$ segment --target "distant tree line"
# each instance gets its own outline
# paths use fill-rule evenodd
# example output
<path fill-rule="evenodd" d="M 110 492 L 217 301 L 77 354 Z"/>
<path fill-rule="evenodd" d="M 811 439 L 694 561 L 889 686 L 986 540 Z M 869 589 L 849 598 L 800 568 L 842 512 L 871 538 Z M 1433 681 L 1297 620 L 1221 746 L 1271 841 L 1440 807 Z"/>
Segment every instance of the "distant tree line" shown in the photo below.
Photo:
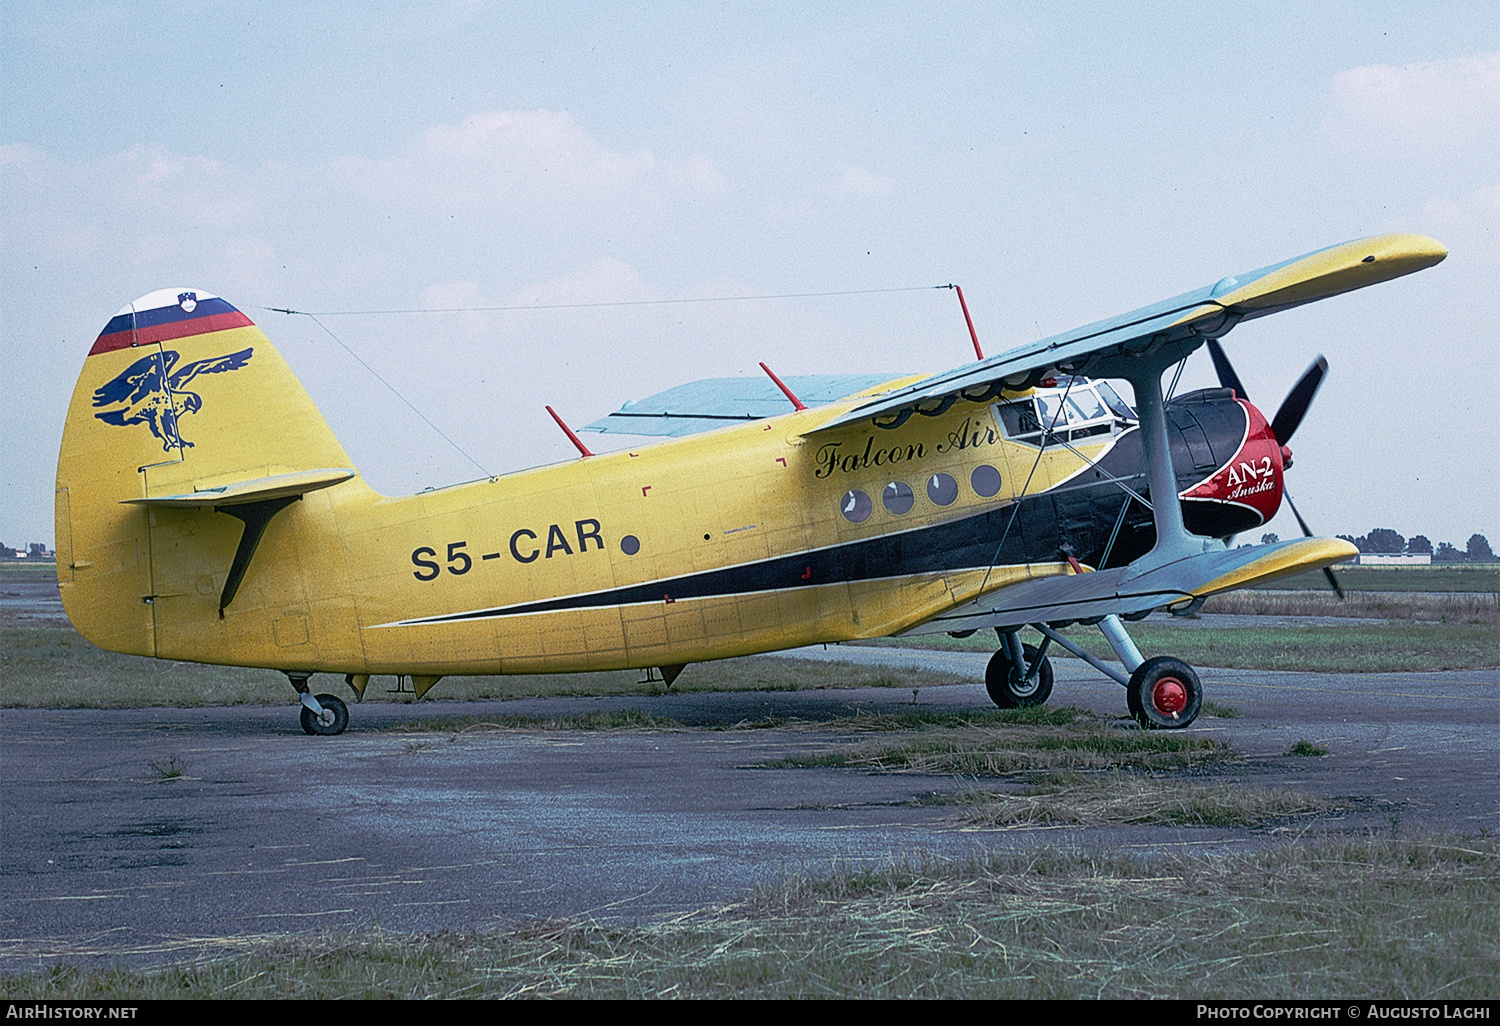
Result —
<path fill-rule="evenodd" d="M 1435 548 L 1430 539 L 1420 534 L 1408 539 L 1388 527 L 1371 530 L 1368 535 L 1357 537 L 1342 534 L 1337 537 L 1352 543 L 1363 553 L 1378 554 L 1426 554 L 1432 557 L 1433 562 L 1456 563 L 1469 562 L 1473 563 L 1496 562 L 1497 558 L 1485 536 L 1476 533 L 1469 538 L 1465 550 L 1446 542 L 1439 543 Z"/>
<path fill-rule="evenodd" d="M 0 558 L 24 560 L 50 561 L 54 558 L 54 554 L 47 550 L 45 544 L 37 542 L 29 543 L 25 549 L 14 548 L 0 541 Z"/>

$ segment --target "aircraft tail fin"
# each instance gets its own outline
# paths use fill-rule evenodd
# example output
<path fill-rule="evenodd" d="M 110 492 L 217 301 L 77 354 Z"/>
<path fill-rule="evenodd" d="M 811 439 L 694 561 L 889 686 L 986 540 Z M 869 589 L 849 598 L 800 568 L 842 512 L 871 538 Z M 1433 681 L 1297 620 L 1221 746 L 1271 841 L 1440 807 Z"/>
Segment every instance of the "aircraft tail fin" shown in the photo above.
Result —
<path fill-rule="evenodd" d="M 342 447 L 278 352 L 250 319 L 223 299 L 201 290 L 169 289 L 151 293 L 126 306 L 108 322 L 89 352 L 71 400 L 59 456 L 56 499 L 58 573 L 66 611 L 85 638 L 111 650 L 163 656 L 163 603 L 172 607 L 166 619 L 180 625 L 195 617 L 221 619 L 234 590 L 225 585 L 236 569 L 242 577 L 252 555 L 241 542 L 253 520 L 263 529 L 282 508 L 314 490 L 326 496 L 356 476 Z"/>

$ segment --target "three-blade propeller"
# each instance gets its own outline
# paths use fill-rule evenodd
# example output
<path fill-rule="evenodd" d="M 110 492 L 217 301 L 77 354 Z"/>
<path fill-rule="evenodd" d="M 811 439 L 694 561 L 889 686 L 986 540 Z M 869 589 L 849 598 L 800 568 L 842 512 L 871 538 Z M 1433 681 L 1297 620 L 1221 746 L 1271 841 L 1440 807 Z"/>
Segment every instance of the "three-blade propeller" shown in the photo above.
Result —
<path fill-rule="evenodd" d="M 1328 366 L 1326 359 L 1320 355 L 1304 373 L 1285 398 L 1270 424 L 1272 434 L 1282 446 L 1286 446 L 1303 419 L 1326 374 Z M 1206 342 L 1221 386 L 1233 389 L 1237 396 L 1249 402 L 1249 396 L 1217 340 L 1210 337 Z M 1313 533 L 1296 508 L 1289 491 L 1283 485 L 1283 496 L 1306 537 L 1314 537 Z M 1330 567 L 1322 571 L 1341 600 L 1345 595 Z"/>

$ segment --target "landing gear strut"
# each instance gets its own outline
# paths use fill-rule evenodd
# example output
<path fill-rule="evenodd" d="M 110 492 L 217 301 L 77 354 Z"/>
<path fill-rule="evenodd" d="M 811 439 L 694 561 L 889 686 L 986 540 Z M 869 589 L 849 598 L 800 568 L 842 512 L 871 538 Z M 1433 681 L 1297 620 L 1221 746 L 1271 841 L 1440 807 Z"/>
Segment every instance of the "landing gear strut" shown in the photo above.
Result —
<path fill-rule="evenodd" d="M 1117 616 L 1102 617 L 1098 624 L 1126 672 L 1090 653 L 1058 632 L 1058 628 L 1042 622 L 1029 625 L 1045 637 L 1040 649 L 1021 643 L 1015 630 L 998 630 L 1002 647 L 992 657 L 986 671 L 986 688 L 994 703 L 1003 709 L 1043 704 L 1050 695 L 1053 685 L 1053 669 L 1044 652 L 1053 641 L 1125 687 L 1130 716 L 1146 729 L 1181 729 L 1194 721 L 1202 706 L 1202 685 L 1195 671 L 1180 659 L 1162 656 L 1144 660 Z"/>
<path fill-rule="evenodd" d="M 300 720 L 302 728 L 306 734 L 316 736 L 331 736 L 343 733 L 347 726 L 349 718 L 347 705 L 339 698 L 331 694 L 313 695 L 308 685 L 309 673 L 288 672 L 287 677 L 298 692 L 301 705 Z"/>
<path fill-rule="evenodd" d="M 1031 645 L 1022 645 L 1014 631 L 1001 634 L 1002 648 L 991 658 L 986 671 L 986 687 L 991 698 L 999 708 L 1015 708 L 1044 704 L 1050 696 L 1053 686 L 1053 671 L 1050 661 L 1042 651 Z"/>

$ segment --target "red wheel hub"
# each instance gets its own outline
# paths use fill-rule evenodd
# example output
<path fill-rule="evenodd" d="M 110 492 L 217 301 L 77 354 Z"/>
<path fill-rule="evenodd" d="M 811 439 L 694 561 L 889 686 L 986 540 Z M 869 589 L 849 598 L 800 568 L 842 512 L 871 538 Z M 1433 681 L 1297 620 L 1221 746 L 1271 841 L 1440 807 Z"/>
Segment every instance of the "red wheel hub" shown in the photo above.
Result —
<path fill-rule="evenodd" d="M 1187 690 L 1181 681 L 1173 677 L 1164 677 L 1156 683 L 1152 691 L 1152 704 L 1159 711 L 1165 714 L 1174 716 L 1182 711 L 1187 705 Z"/>

